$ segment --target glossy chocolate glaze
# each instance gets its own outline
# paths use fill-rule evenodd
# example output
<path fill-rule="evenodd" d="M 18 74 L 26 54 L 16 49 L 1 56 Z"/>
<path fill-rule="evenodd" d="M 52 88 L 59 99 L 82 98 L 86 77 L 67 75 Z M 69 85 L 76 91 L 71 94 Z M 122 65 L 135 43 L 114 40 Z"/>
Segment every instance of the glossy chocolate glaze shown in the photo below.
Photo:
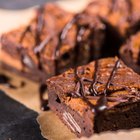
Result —
<path fill-rule="evenodd" d="M 75 58 L 74 63 L 75 61 L 75 66 L 77 65 L 78 61 L 78 56 L 80 55 L 79 53 L 79 49 L 83 46 L 85 45 L 83 44 L 91 45 L 90 47 L 90 52 L 92 53 L 93 51 L 91 50 L 92 48 L 92 44 L 90 44 L 91 40 L 92 40 L 91 37 L 95 36 L 93 35 L 94 33 L 94 29 L 95 27 L 90 26 L 90 23 L 89 23 L 82 25 L 79 23 L 79 19 L 84 19 L 86 16 L 82 13 L 80 14 L 76 14 L 64 27 L 60 33 L 58 37 L 59 39 L 58 46 L 57 44 L 55 56 L 56 56 L 55 66 L 56 70 L 56 76 L 59 72 L 58 71 L 58 59 L 56 58 L 59 58 L 59 52 L 60 48 L 63 43 L 64 39 L 65 40 L 68 33 L 74 24 L 76 27 L 76 32 L 75 47 Z M 91 30 L 90 35 L 89 33 L 87 40 L 85 41 L 87 42 L 83 41 L 83 36 L 85 32 L 88 28 L 89 29 Z M 94 54 L 90 55 L 89 61 L 93 60 L 93 55 Z"/>
<path fill-rule="evenodd" d="M 41 40 L 40 36 L 44 26 L 47 26 L 45 25 L 44 14 L 44 8 L 43 6 L 38 9 L 37 22 L 36 20 L 37 24 L 35 35 L 35 46 L 33 49 L 33 50 L 36 55 L 38 59 L 38 66 L 39 70 L 43 71 L 43 67 L 40 59 L 40 55 L 43 50 L 46 46 L 51 40 L 54 36 L 58 36 L 58 43 L 55 52 L 55 75 L 59 74 L 59 70 L 58 63 L 60 57 L 59 55 L 59 51 L 62 45 L 64 40 L 65 40 L 67 35 L 69 31 L 73 26 L 74 25 L 76 26 L 76 30 L 75 49 L 75 66 L 78 62 L 78 58 L 77 57 L 79 54 L 79 48 L 85 44 L 91 45 L 93 44 L 90 44 L 91 36 L 93 36 L 94 29 L 95 27 L 90 26 L 90 23 L 89 23 L 82 25 L 79 23 L 79 19 L 83 19 L 86 17 L 83 13 L 79 14 L 77 14 L 67 23 L 66 24 L 60 32 L 52 35 L 52 34 L 47 35 L 45 39 L 43 40 Z M 88 37 L 86 41 L 83 42 L 83 36 L 85 32 L 88 28 L 89 30 L 90 28 L 91 32 Z M 25 39 L 24 38 L 24 37 L 28 31 L 32 31 L 30 30 L 30 26 L 28 26 L 25 30 L 21 36 L 21 40 Z M 91 57 L 90 56 L 89 61 L 93 59 L 92 54 Z M 94 47 L 90 47 L 91 50 Z M 22 61 L 23 61 L 22 57 L 21 60 Z"/>
<path fill-rule="evenodd" d="M 114 67 L 108 80 L 103 93 L 104 93 L 105 96 L 107 96 L 109 87 L 110 86 L 112 81 L 114 77 L 116 72 L 120 65 L 120 60 L 119 58 L 116 62 L 115 66 Z"/>
<path fill-rule="evenodd" d="M 35 46 L 37 46 L 37 47 L 34 48 L 38 50 L 38 46 L 39 44 L 41 41 L 40 37 L 44 24 L 44 18 L 43 14 L 44 8 L 42 5 L 38 10 L 38 13 L 37 24 L 35 38 Z M 33 67 L 33 63 L 30 57 L 29 57 L 26 55 L 25 54 L 21 48 L 18 49 L 18 50 L 21 55 L 21 61 L 23 68 L 22 70 L 23 72 L 25 67 L 29 67 L 29 68 Z M 31 25 L 27 26 L 21 35 L 19 43 L 23 43 L 22 42 L 27 32 L 32 32 L 31 27 Z M 41 69 L 42 69 L 42 65 L 40 61 L 40 55 L 38 51 L 35 52 L 35 53 L 38 59 L 38 68 Z M 30 65 L 28 65 L 29 63 L 27 64 L 24 62 L 25 56 L 26 58 L 28 57 L 28 63 L 29 61 L 30 63 Z"/>
<path fill-rule="evenodd" d="M 88 29 L 93 30 L 95 28 L 91 26 L 90 26 L 88 22 L 86 25 L 80 25 L 78 20 L 86 17 L 85 16 L 84 14 L 76 14 L 63 28 L 58 34 L 58 43 L 55 52 L 55 75 L 59 74 L 58 66 L 59 52 L 61 45 L 62 47 L 63 42 L 65 39 L 69 31 L 72 27 L 74 25 L 75 25 L 77 30 L 76 29 L 77 34 L 76 32 L 75 52 L 75 65 L 77 64 L 78 60 L 77 56 L 79 55 L 79 49 L 83 44 L 82 39 L 83 41 L 83 36 L 86 30 Z M 50 41 L 54 36 L 55 35 L 49 35 L 43 40 L 41 40 L 40 35 L 41 37 L 41 33 L 45 25 L 44 14 L 44 8 L 42 5 L 38 10 L 37 21 L 36 19 L 37 25 L 35 35 L 35 46 L 33 49 L 35 54 L 36 54 L 38 61 L 38 69 L 41 71 L 43 71 L 43 68 L 42 63 L 40 57 L 41 52 L 42 52 L 45 47 Z M 33 63 L 29 57 L 27 57 L 20 52 L 21 54 L 21 60 L 23 67 L 23 71 L 25 67 L 33 68 Z M 43 94 L 42 89 L 43 88 L 45 87 L 42 84 L 40 87 L 40 93 L 41 105 L 44 109 L 46 105 L 45 103 L 48 102 L 45 100 L 44 102 L 43 98 Z M 20 43 L 22 43 L 22 41 L 24 38 L 27 32 L 31 32 L 31 28 L 29 24 L 21 36 Z M 87 43 L 90 42 L 91 36 L 93 35 L 92 30 L 91 32 L 88 37 L 87 41 L 83 43 Z M 24 60 L 25 57 L 28 58 L 28 62 L 30 62 L 30 65 L 25 63 Z M 93 58 L 90 58 L 89 60 L 90 61 Z M 92 55 L 90 56 L 92 57 Z"/>
<path fill-rule="evenodd" d="M 75 15 L 72 19 L 73 20 L 71 20 L 64 26 L 62 30 L 59 34 L 58 37 L 59 39 L 58 44 L 55 51 L 55 58 L 56 56 L 55 63 L 55 73 L 56 75 L 59 74 L 58 68 L 58 64 L 59 52 L 60 48 L 63 43 L 63 42 L 65 39 L 69 31 L 75 23 L 76 26 L 78 26 L 77 21 L 79 19 L 79 15 Z M 75 48 L 75 52 L 78 52 L 76 50 Z M 78 62 L 76 61 L 75 61 L 76 63 Z"/>
<path fill-rule="evenodd" d="M 35 38 L 35 43 L 34 52 L 36 55 L 38 59 L 38 68 L 39 70 L 43 70 L 42 64 L 40 58 L 40 54 L 46 45 L 47 45 L 51 38 L 47 36 L 45 40 L 41 41 L 40 36 L 43 29 L 45 23 L 43 22 L 45 22 L 44 19 L 44 6 L 41 6 L 38 10 L 37 24 Z M 41 105 L 41 109 L 43 110 L 47 110 L 50 108 L 46 105 L 48 104 L 48 100 L 43 98 L 43 96 L 46 90 L 47 90 L 47 86 L 45 84 L 41 84 L 39 88 L 40 99 Z M 24 59 L 25 57 L 26 56 L 21 53 L 21 60 L 23 68 L 23 70 L 25 66 L 29 67 L 34 63 L 30 63 L 30 65 L 25 64 Z M 21 39 L 22 41 L 24 37 L 27 32 L 31 30 L 29 30 L 30 28 L 30 26 L 28 26 L 26 30 L 23 33 L 21 37 Z M 32 62 L 29 58 L 28 56 L 28 62 Z M 33 64 L 32 67 L 33 69 Z"/>
<path fill-rule="evenodd" d="M 93 76 L 93 80 L 90 85 L 89 90 L 92 96 L 100 96 L 100 98 L 98 100 L 96 105 L 94 105 L 90 102 L 86 96 L 86 94 L 84 88 L 83 82 L 84 80 L 78 76 L 78 71 L 76 67 L 74 71 L 76 86 L 76 88 L 74 93 L 71 93 L 71 96 L 75 98 L 75 97 L 79 97 L 90 106 L 91 110 L 97 113 L 98 112 L 102 111 L 107 108 L 107 99 L 108 101 L 107 96 L 112 93 L 108 92 L 109 86 L 110 86 L 112 81 L 114 77 L 116 72 L 120 65 L 120 59 L 118 59 L 115 64 L 111 73 L 105 86 L 104 91 L 100 94 L 98 94 L 95 87 L 98 79 L 97 80 L 98 76 L 98 61 L 95 61 L 95 71 Z"/>
<path fill-rule="evenodd" d="M 98 93 L 97 92 L 95 88 L 94 88 L 97 82 L 97 80 L 98 76 L 97 78 L 98 74 L 97 71 L 98 73 L 98 60 L 96 60 L 95 63 L 95 70 L 94 74 L 92 78 L 93 78 L 93 80 L 89 88 L 90 93 L 94 96 L 97 96 Z"/>
<path fill-rule="evenodd" d="M 78 73 L 77 66 L 74 70 L 75 79 L 76 87 L 74 92 L 67 95 L 73 98 L 80 98 L 90 107 L 93 112 L 98 113 L 106 109 L 107 109 L 107 101 L 115 102 L 117 100 L 125 100 L 121 98 L 119 98 L 115 99 L 115 100 L 110 97 L 106 97 L 115 91 L 109 92 L 111 91 L 108 91 L 112 81 L 114 77 L 116 72 L 120 65 L 120 60 L 119 58 L 116 62 L 110 75 L 104 89 L 102 93 L 99 94 L 96 90 L 96 83 L 98 83 L 98 71 L 99 67 L 98 64 L 98 60 L 95 61 L 95 70 L 93 75 L 93 79 L 91 80 L 92 79 L 80 78 L 78 75 Z M 91 96 L 100 96 L 98 100 L 96 105 L 94 105 L 88 100 L 88 96 L 87 98 L 86 95 L 84 87 L 84 81 L 92 83 L 91 84 L 89 88 L 89 89 Z M 46 109 L 43 108 L 47 107 L 48 101 L 43 99 L 43 95 L 46 89 L 47 89 L 46 85 L 41 85 L 40 90 L 40 95 L 41 103 L 43 110 L 48 110 L 48 108 Z M 122 89 L 123 90 L 124 90 L 123 86 Z M 121 89 L 118 90 L 121 91 Z"/>

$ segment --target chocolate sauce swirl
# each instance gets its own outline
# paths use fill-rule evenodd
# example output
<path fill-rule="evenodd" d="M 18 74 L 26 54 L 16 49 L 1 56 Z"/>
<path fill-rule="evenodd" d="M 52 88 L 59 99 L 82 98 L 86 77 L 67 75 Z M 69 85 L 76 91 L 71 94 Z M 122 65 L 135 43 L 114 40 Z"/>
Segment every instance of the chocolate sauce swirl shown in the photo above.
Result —
<path fill-rule="evenodd" d="M 96 82 L 97 84 L 97 80 L 98 76 L 97 78 L 98 72 L 97 74 L 98 70 L 98 60 L 95 61 L 95 67 L 94 65 L 95 69 L 94 74 L 92 78 L 93 78 L 93 80 L 89 88 L 90 93 L 94 96 L 97 96 L 97 92 L 95 88 Z"/>
<path fill-rule="evenodd" d="M 80 97 L 90 108 L 92 112 L 98 113 L 106 109 L 107 107 L 107 100 L 105 96 L 101 96 L 98 100 L 96 104 L 97 105 L 93 105 L 88 99 L 85 95 L 85 92 L 83 83 L 83 79 L 82 79 L 78 76 L 78 72 L 76 67 L 75 69 L 75 73 L 74 71 L 76 80 L 76 85 L 77 89 L 75 91 L 73 95 L 72 93 L 73 97 L 76 95 L 76 97 Z"/>
<path fill-rule="evenodd" d="M 85 93 L 83 82 L 83 78 L 82 80 L 78 75 L 78 71 L 76 67 L 74 70 L 75 78 L 77 79 L 75 80 L 77 89 L 76 90 L 73 95 L 73 97 L 76 93 L 76 96 L 82 98 L 84 102 L 85 102 L 89 105 L 91 109 L 94 109 L 95 106 L 86 98 Z"/>
<path fill-rule="evenodd" d="M 83 77 L 83 79 L 78 76 L 78 71 L 76 67 L 74 70 L 75 79 L 76 85 L 75 92 L 73 93 L 72 94 L 73 97 L 78 97 L 82 98 L 84 102 L 85 102 L 90 106 L 91 110 L 97 113 L 98 112 L 100 112 L 106 109 L 107 107 L 107 96 L 109 92 L 108 91 L 112 81 L 115 75 L 117 70 L 120 66 L 120 59 L 118 59 L 115 64 L 111 73 L 105 86 L 105 88 L 97 101 L 96 105 L 94 105 L 90 102 L 86 96 L 86 94 L 84 88 L 83 81 L 85 80 Z M 95 84 L 97 83 L 98 73 L 98 62 L 96 59 L 95 64 L 95 69 L 93 77 L 93 82 L 92 80 L 91 84 L 89 88 L 89 92 L 90 90 L 91 95 L 95 96 L 99 96 L 95 88 Z"/>
<path fill-rule="evenodd" d="M 40 55 L 43 50 L 45 47 L 51 40 L 54 36 L 54 35 L 58 36 L 58 43 L 55 50 L 55 75 L 59 74 L 59 65 L 58 60 L 59 62 L 60 55 L 59 51 L 61 46 L 62 46 L 63 42 L 65 39 L 69 31 L 73 26 L 74 24 L 76 27 L 76 34 L 75 50 L 75 58 L 74 63 L 75 61 L 75 66 L 77 65 L 79 58 L 76 56 L 79 56 L 79 49 L 86 44 L 90 45 L 88 46 L 92 45 L 87 43 L 91 42 L 88 40 L 92 39 L 90 37 L 94 35 L 91 33 L 88 38 L 86 42 L 83 42 L 83 37 L 85 33 L 86 30 L 88 29 L 95 28 L 88 25 L 91 23 L 81 24 L 80 25 L 79 19 L 82 19 L 86 17 L 83 13 L 79 14 L 77 14 L 67 23 L 66 24 L 60 32 L 52 35 L 52 34 L 45 36 L 47 37 L 43 40 L 42 41 L 40 37 L 43 30 L 44 26 L 46 26 L 45 24 L 44 9 L 45 9 L 42 5 L 38 10 L 37 21 L 35 35 L 35 46 L 33 49 L 33 50 L 37 57 L 38 61 L 38 69 L 42 71 L 43 71 L 43 69 L 41 57 Z M 28 31 L 32 32 L 31 31 L 31 26 L 29 25 L 22 34 L 21 36 L 20 43 L 21 43 L 25 36 Z M 22 59 L 21 57 L 21 61 L 23 61 Z M 91 49 L 93 48 L 91 47 L 90 47 Z M 91 59 L 92 58 L 88 59 L 91 60 Z M 22 64 L 24 64 L 23 62 Z"/>

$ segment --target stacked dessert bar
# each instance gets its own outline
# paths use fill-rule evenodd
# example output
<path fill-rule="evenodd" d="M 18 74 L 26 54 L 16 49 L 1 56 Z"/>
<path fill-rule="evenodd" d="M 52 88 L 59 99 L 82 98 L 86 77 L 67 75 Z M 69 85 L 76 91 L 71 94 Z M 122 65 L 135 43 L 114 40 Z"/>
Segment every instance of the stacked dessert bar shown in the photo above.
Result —
<path fill-rule="evenodd" d="M 66 126 L 79 137 L 84 136 L 90 136 L 94 133 L 111 130 L 138 128 L 140 127 L 140 76 L 133 71 L 140 73 L 140 35 L 139 31 L 140 19 L 140 4 L 138 0 L 92 0 L 90 4 L 80 13 L 72 13 L 65 11 L 56 5 L 54 4 L 46 4 L 37 9 L 35 17 L 31 20 L 28 26 L 24 26 L 16 30 L 11 31 L 2 35 L 1 38 L 1 64 L 2 68 L 9 70 L 38 82 L 46 82 L 45 84 L 48 88 L 48 93 L 49 97 L 48 101 L 48 105 L 59 117 Z"/>

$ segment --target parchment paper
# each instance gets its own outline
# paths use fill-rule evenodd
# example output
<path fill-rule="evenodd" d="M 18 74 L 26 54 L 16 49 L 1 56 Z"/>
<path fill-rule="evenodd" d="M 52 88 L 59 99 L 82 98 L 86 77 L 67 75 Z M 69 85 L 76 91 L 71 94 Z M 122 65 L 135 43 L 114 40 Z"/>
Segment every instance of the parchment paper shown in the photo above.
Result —
<path fill-rule="evenodd" d="M 23 104 L 29 108 L 34 110 L 39 113 L 37 120 L 40 125 L 41 130 L 44 137 L 50 140 L 66 140 L 77 139 L 76 137 L 59 119 L 52 111 L 43 112 L 40 110 L 40 106 L 38 90 L 38 84 L 12 73 L 4 71 L 5 70 L 0 69 L 0 73 L 2 73 L 6 74 L 12 78 L 11 82 L 15 85 L 20 87 L 21 80 L 22 82 L 23 80 L 26 84 L 24 87 L 13 89 L 6 88 L 5 86 L 0 86 L 0 89 L 4 90 L 8 96 L 12 97 L 13 98 Z M 0 10 L 0 18 L 2 22 L 0 22 L 0 34 L 2 33 L 21 26 L 27 24 L 34 15 L 34 7 L 28 9 L 24 10 L 16 11 L 10 11 Z M 135 130 L 131 131 L 127 131 L 113 132 L 109 132 L 98 135 L 94 135 L 90 138 L 81 138 L 81 140 L 132 140 L 140 140 L 140 130 Z M 57 2 L 60 6 L 69 11 L 73 12 L 77 12 L 85 7 L 90 0 L 68 0 L 66 1 L 61 1 Z"/>
<path fill-rule="evenodd" d="M 38 112 L 42 111 L 40 109 L 40 105 L 38 89 L 38 84 L 31 81 L 22 77 L 16 75 L 16 74 L 5 71 L 0 69 L 0 74 L 4 73 L 6 75 L 11 78 L 11 79 L 10 83 L 18 88 L 15 89 L 9 88 L 5 86 L 0 85 L 0 89 L 4 91 L 7 95 L 23 104 L 29 108 L 34 110 L 34 111 Z M 22 81 L 23 82 L 25 83 L 25 86 L 21 87 L 20 85 Z"/>
<path fill-rule="evenodd" d="M 99 135 L 96 134 L 87 139 L 88 138 L 82 138 L 79 140 L 140 140 L 140 130 L 136 129 L 129 131 L 124 131 L 112 132 L 108 132 L 102 133 Z M 79 139 L 75 139 L 73 140 L 77 140 Z"/>

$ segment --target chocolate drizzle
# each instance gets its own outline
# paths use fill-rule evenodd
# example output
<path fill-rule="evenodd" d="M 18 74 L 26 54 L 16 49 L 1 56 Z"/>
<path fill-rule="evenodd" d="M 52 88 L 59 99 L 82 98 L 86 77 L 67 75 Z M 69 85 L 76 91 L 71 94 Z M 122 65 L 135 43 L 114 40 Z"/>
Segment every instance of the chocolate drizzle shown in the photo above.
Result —
<path fill-rule="evenodd" d="M 65 39 L 67 34 L 68 34 L 68 32 L 72 27 L 74 23 L 77 23 L 75 22 L 79 19 L 79 15 L 75 15 L 77 16 L 74 16 L 74 18 L 66 24 L 62 31 L 61 31 L 60 35 L 60 39 L 61 41 Z"/>
<path fill-rule="evenodd" d="M 86 17 L 83 13 L 81 14 L 77 14 L 67 23 L 59 34 L 58 38 L 59 38 L 58 44 L 56 48 L 55 55 L 55 64 L 56 76 L 59 73 L 57 69 L 58 69 L 58 59 L 60 54 L 59 53 L 60 48 L 62 45 L 62 44 L 66 37 L 69 31 L 72 27 L 74 24 L 76 27 L 76 32 L 75 47 L 74 46 L 75 50 L 74 49 L 75 53 L 75 60 L 74 58 L 75 65 L 74 63 L 75 67 L 77 65 L 79 61 L 78 62 L 78 57 L 80 54 L 80 50 L 79 50 L 82 46 L 83 48 L 85 44 L 90 45 L 91 45 L 90 48 L 90 52 L 92 51 L 93 53 L 91 41 L 88 41 L 93 39 L 94 33 L 93 31 L 94 27 L 89 25 L 91 24 L 90 23 L 82 24 L 79 23 L 79 19 L 82 19 Z M 90 29 L 91 30 L 90 33 L 87 38 L 86 43 L 83 39 L 83 37 L 87 29 Z M 90 55 L 89 61 L 93 59 L 92 55 Z"/>
<path fill-rule="evenodd" d="M 100 96 L 98 100 L 97 101 L 96 105 L 94 105 L 90 102 L 86 96 L 86 93 L 85 92 L 83 83 L 85 79 L 78 76 L 78 71 L 76 67 L 74 71 L 76 85 L 75 92 L 70 94 L 74 97 L 78 97 L 82 98 L 84 102 L 85 102 L 90 106 L 91 110 L 97 113 L 98 112 L 100 112 L 106 109 L 107 107 L 107 95 L 110 95 L 110 92 L 108 91 L 112 81 L 116 73 L 116 72 L 120 65 L 120 60 L 119 58 L 116 62 L 110 75 L 103 91 L 101 94 L 98 94 L 98 93 L 95 88 L 95 84 L 99 81 L 97 81 L 98 75 L 98 61 L 95 61 L 95 69 L 93 77 L 93 81 L 92 81 L 90 86 L 89 89 L 90 92 L 92 96 Z"/>
<path fill-rule="evenodd" d="M 49 110 L 48 104 L 48 100 L 43 98 L 43 96 L 47 90 L 47 85 L 45 84 L 41 84 L 39 88 L 40 97 L 41 105 L 41 110 L 45 111 Z"/>
<path fill-rule="evenodd" d="M 71 28 L 72 28 L 73 24 L 76 23 L 79 18 L 79 15 L 75 15 L 72 19 L 73 20 L 71 20 L 67 23 L 59 34 L 58 37 L 59 41 L 58 39 L 58 44 L 55 51 L 55 75 L 59 74 L 58 67 L 58 59 L 60 54 L 59 53 L 60 47 L 62 46 L 62 42 L 65 40 L 66 36 Z"/>
<path fill-rule="evenodd" d="M 21 35 L 19 43 L 22 43 L 23 40 L 26 34 L 26 33 L 31 31 L 31 26 L 29 26 L 31 25 L 27 26 Z"/>
<path fill-rule="evenodd" d="M 42 63 L 41 62 L 40 51 L 38 51 L 39 49 L 41 50 L 44 48 L 40 49 L 40 46 L 41 45 L 39 45 L 41 41 L 41 38 L 40 38 L 42 30 L 43 30 L 44 23 L 45 21 L 44 20 L 44 16 L 43 12 L 44 10 L 44 6 L 41 6 L 38 11 L 37 26 L 36 31 L 36 35 L 35 42 L 36 40 L 35 45 L 38 46 L 34 48 L 34 51 L 38 59 L 38 69 L 41 70 L 43 69 Z"/>
<path fill-rule="evenodd" d="M 10 83 L 10 79 L 11 80 L 9 76 L 8 78 L 8 76 L 4 74 L 0 74 L 0 85 L 4 85 L 6 87 L 13 89 L 17 89 L 18 87 Z M 23 86 L 21 82 L 21 88 Z"/>
<path fill-rule="evenodd" d="M 116 72 L 120 65 L 120 60 L 119 58 L 116 62 L 114 67 L 108 80 L 104 90 L 103 92 L 105 96 L 109 93 L 108 92 L 109 86 L 110 86 L 113 79 L 116 73 Z"/>
<path fill-rule="evenodd" d="M 89 88 L 90 93 L 94 96 L 97 96 L 97 92 L 95 88 L 96 82 L 97 84 L 97 80 L 98 76 L 97 78 L 98 73 L 97 75 L 98 69 L 98 60 L 96 60 L 95 63 L 95 69 L 94 74 L 92 78 L 93 78 L 93 80 L 90 87 Z"/>
<path fill-rule="evenodd" d="M 36 54 L 41 53 L 44 48 L 48 43 L 51 39 L 50 35 L 49 37 L 48 35 L 45 39 L 45 40 L 42 41 L 39 45 L 34 48 L 34 53 Z"/>
<path fill-rule="evenodd" d="M 81 27 L 79 30 L 79 31 L 77 35 L 77 42 L 81 42 L 82 40 L 82 36 L 84 35 L 86 28 L 85 27 Z"/>
<path fill-rule="evenodd" d="M 74 64 L 76 67 L 79 61 L 80 51 L 83 46 L 88 45 L 89 48 L 90 46 L 90 51 L 91 53 L 95 51 L 92 50 L 93 48 L 90 40 L 95 40 L 92 38 L 94 35 L 93 29 L 96 28 L 90 24 L 92 23 L 80 23 L 79 20 L 83 19 L 86 17 L 84 13 L 78 14 L 77 14 L 67 23 L 66 24 L 61 31 L 54 34 L 50 34 L 45 37 L 46 38 L 42 40 L 41 38 L 41 34 L 43 31 L 44 26 L 46 26 L 45 19 L 44 11 L 45 7 L 43 6 L 42 6 L 38 9 L 38 13 L 36 21 L 36 30 L 34 34 L 35 34 L 35 46 L 33 49 L 33 50 L 37 57 L 38 61 L 38 69 L 42 71 L 44 71 L 42 63 L 41 54 L 41 53 L 45 47 L 51 40 L 55 36 L 59 37 L 58 38 L 58 42 L 56 47 L 55 48 L 55 55 L 54 53 L 55 61 L 55 75 L 59 74 L 59 62 L 58 64 L 60 57 L 60 48 L 65 40 L 70 29 L 75 25 L 76 29 L 75 47 L 74 48 L 75 56 L 74 60 L 73 60 L 75 64 Z M 31 26 L 29 25 L 22 34 L 21 36 L 20 43 L 21 43 L 25 36 L 28 31 L 31 31 Z M 86 40 L 83 39 L 85 32 L 89 29 L 91 30 Z M 92 57 L 88 59 L 91 60 L 93 59 L 92 55 L 89 55 Z M 21 58 L 21 61 L 23 61 L 23 58 Z M 24 64 L 23 66 L 25 66 Z"/>
<path fill-rule="evenodd" d="M 29 56 L 25 53 L 21 51 L 21 58 L 22 66 L 22 70 L 23 72 L 26 66 L 31 69 L 33 69 L 35 67 L 33 61 L 30 57 L 31 56 Z"/>
<path fill-rule="evenodd" d="M 39 42 L 40 43 L 41 41 L 40 37 L 44 24 L 44 18 L 43 14 L 44 8 L 42 5 L 38 10 L 38 13 L 37 24 L 35 38 L 35 44 L 37 47 L 34 48 L 35 50 L 36 55 L 38 59 L 38 68 L 41 69 L 42 69 L 42 64 L 41 64 L 39 51 L 43 49 L 40 49 L 40 45 L 38 49 Z M 27 32 L 31 32 L 31 25 L 27 26 L 25 30 L 22 34 L 20 38 L 20 41 L 19 41 L 21 44 Z M 23 55 L 22 51 L 20 51 L 21 55 L 21 60 L 23 67 L 23 71 L 25 66 L 30 67 L 27 65 L 25 65 L 24 61 L 25 57 L 28 58 L 24 55 Z M 29 61 L 29 56 L 28 59 Z M 31 58 L 30 61 L 31 63 Z M 41 45 L 42 47 L 42 44 Z"/>
<path fill-rule="evenodd" d="M 72 94 L 78 96 L 76 97 L 80 97 L 92 108 L 90 109 L 94 109 L 95 106 L 88 100 L 87 99 L 85 95 L 85 92 L 83 83 L 83 79 L 81 79 L 78 75 L 78 71 L 76 67 L 74 71 L 76 80 L 76 86 L 77 88 L 74 94 Z"/>
<path fill-rule="evenodd" d="M 28 55 L 28 56 L 24 52 L 25 49 L 24 48 L 21 48 L 21 46 L 20 46 L 17 48 L 18 53 L 20 53 L 21 64 L 22 64 L 22 71 L 24 71 L 25 69 L 26 65 L 27 67 L 32 67 L 33 66 L 32 64 L 34 64 L 31 62 L 31 60 Z M 22 34 L 20 38 L 20 40 L 19 43 L 22 43 L 22 42 L 27 32 L 30 32 L 31 31 L 31 26 L 30 25 L 26 27 L 25 31 Z M 29 63 L 31 63 L 29 64 Z M 26 60 L 26 61 L 25 61 Z M 28 62 L 27 61 L 28 61 Z M 27 62 L 27 63 L 26 62 Z"/>

